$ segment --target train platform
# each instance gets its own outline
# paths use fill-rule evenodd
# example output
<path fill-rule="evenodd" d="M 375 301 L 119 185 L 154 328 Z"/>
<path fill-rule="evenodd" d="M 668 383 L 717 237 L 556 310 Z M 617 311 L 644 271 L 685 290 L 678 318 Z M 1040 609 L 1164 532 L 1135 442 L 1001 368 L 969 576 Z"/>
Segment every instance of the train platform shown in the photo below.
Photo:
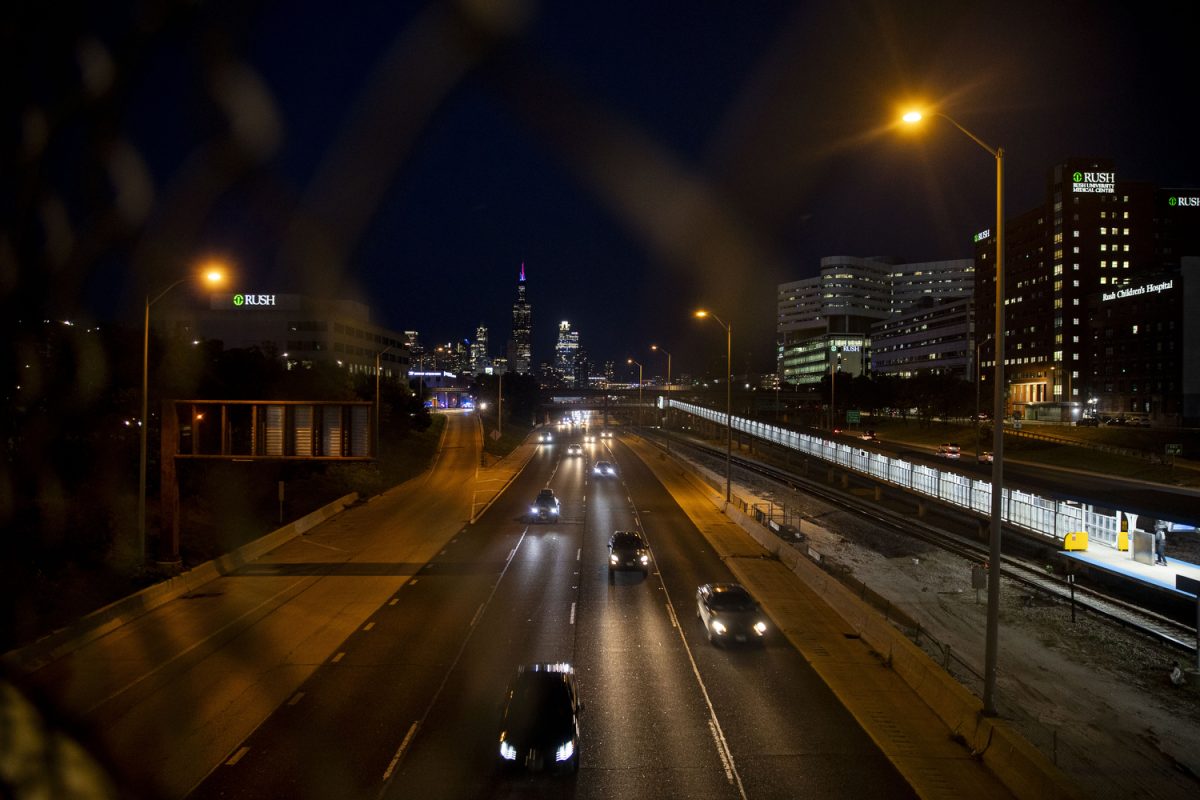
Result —
<path fill-rule="evenodd" d="M 1196 598 L 1195 593 L 1177 588 L 1177 576 L 1182 575 L 1200 583 L 1200 565 L 1170 557 L 1166 557 L 1167 565 L 1148 564 L 1134 559 L 1131 551 L 1121 551 L 1105 545 L 1092 545 L 1086 550 L 1064 550 L 1059 552 L 1065 558 L 1157 588 L 1163 589 L 1187 598 Z"/>

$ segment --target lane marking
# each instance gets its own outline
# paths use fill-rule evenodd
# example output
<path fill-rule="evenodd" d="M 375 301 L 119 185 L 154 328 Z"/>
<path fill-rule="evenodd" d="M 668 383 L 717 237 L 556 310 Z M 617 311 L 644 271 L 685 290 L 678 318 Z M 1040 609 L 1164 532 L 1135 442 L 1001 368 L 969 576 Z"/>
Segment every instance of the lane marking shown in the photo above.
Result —
<path fill-rule="evenodd" d="M 471 626 L 463 638 L 458 651 L 449 667 L 445 672 L 441 682 L 437 688 L 432 694 L 421 718 L 410 729 L 405 741 L 411 741 L 411 737 L 415 735 L 417 727 L 427 719 L 437 701 L 447 685 L 450 675 L 454 672 L 461 660 L 475 628 Z M 505 564 L 487 600 L 482 604 L 481 608 L 485 609 L 495 597 L 499 587 L 507 573 L 509 564 Z M 377 795 L 377 800 L 383 798 L 389 787 L 389 783 L 394 766 L 390 766 Z M 402 743 L 393 760 L 398 763 L 406 745 Z M 528 532 L 527 526 L 521 536 L 514 551 L 520 547 Z"/>
<path fill-rule="evenodd" d="M 398 602 L 398 598 L 393 598 L 393 599 L 389 601 L 388 606 L 393 606 L 397 604 Z"/>
<path fill-rule="evenodd" d="M 250 748 L 247 746 L 243 746 L 231 757 L 225 762 L 225 766 L 234 766 L 248 753 Z"/>
<path fill-rule="evenodd" d="M 306 692 L 300 691 L 295 694 L 287 703 L 288 706 L 293 706 L 297 704 L 304 696 Z"/>
<path fill-rule="evenodd" d="M 476 612 L 468 628 L 474 628 L 480 619 L 485 609 L 485 604 L 481 603 Z"/>
<path fill-rule="evenodd" d="M 577 551 L 577 556 L 576 558 L 577 562 L 581 560 L 581 556 L 582 548 L 578 548 Z"/>
<path fill-rule="evenodd" d="M 679 628 L 679 623 L 673 608 L 668 602 L 666 606 L 671 623 L 674 628 Z"/>
<path fill-rule="evenodd" d="M 570 624 L 573 625 L 575 624 L 576 607 L 576 602 L 572 602 L 570 609 Z"/>
<path fill-rule="evenodd" d="M 418 578 L 413 577 L 408 583 L 408 585 L 412 585 L 416 584 L 419 580 L 419 578 Z"/>
<path fill-rule="evenodd" d="M 506 565 L 511 562 L 512 559 L 517 551 L 517 548 L 514 547 L 507 556 L 506 561 Z"/>
<path fill-rule="evenodd" d="M 370 622 L 365 625 L 362 630 L 365 631 L 369 631 L 374 628 L 375 624 L 375 622 Z"/>
<path fill-rule="evenodd" d="M 414 721 L 389 764 L 383 776 L 385 782 L 390 778 L 402 756 L 414 737 L 419 725 L 419 721 Z"/>
<path fill-rule="evenodd" d="M 344 652 L 338 652 L 333 658 L 331 663 L 337 663 L 341 661 L 345 657 L 346 653 Z"/>

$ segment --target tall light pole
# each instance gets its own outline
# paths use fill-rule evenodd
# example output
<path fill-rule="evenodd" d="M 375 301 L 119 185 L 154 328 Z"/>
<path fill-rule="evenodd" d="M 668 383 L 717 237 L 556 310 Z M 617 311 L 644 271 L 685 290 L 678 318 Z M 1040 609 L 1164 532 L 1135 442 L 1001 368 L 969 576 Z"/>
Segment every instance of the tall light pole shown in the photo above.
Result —
<path fill-rule="evenodd" d="M 830 375 L 831 391 L 830 430 L 833 431 L 836 427 L 836 370 L 840 363 L 840 358 L 841 348 L 835 345 L 831 349 Z"/>
<path fill-rule="evenodd" d="M 631 358 L 627 358 L 627 363 L 637 365 L 639 369 L 639 376 L 638 387 L 639 391 L 638 396 L 638 408 L 637 423 L 639 427 L 642 425 L 642 397 L 643 375 L 643 365 L 639 362 Z"/>
<path fill-rule="evenodd" d="M 726 416 L 727 438 L 726 481 L 726 503 L 731 502 L 731 461 L 732 439 L 731 394 L 731 323 L 727 324 L 714 313 L 704 310 L 698 310 L 693 314 L 698 318 L 705 318 L 710 317 L 725 329 L 727 336 L 727 351 L 726 355 L 727 373 L 726 387 L 727 391 Z"/>
<path fill-rule="evenodd" d="M 663 427 L 665 428 L 670 409 L 671 377 L 671 353 L 655 344 L 651 344 L 650 348 L 652 351 L 664 353 L 667 357 L 667 374 L 666 397 L 666 410 L 665 408 Z M 668 438 L 667 445 L 669 451 L 670 442 Z"/>
<path fill-rule="evenodd" d="M 145 297 L 143 328 L 140 435 L 139 472 L 138 531 L 137 553 L 144 562 L 146 551 L 147 458 L 148 444 L 148 365 L 151 306 L 176 287 L 192 279 L 194 275 L 189 275 L 172 283 L 152 298 L 148 293 Z M 225 280 L 225 269 L 217 265 L 211 265 L 202 269 L 203 279 L 211 286 L 217 286 Z"/>
<path fill-rule="evenodd" d="M 980 370 L 981 350 L 982 346 L 992 338 L 990 334 L 976 345 L 975 352 L 976 357 L 974 363 L 974 377 L 976 392 L 976 404 L 974 425 L 975 429 L 976 451 L 977 460 L 980 453 L 980 439 L 978 430 L 979 426 L 981 409 L 981 402 L 980 398 L 981 390 Z"/>
<path fill-rule="evenodd" d="M 985 715 L 994 716 L 996 711 L 994 700 L 998 643 L 998 619 L 1000 594 L 1001 516 L 1003 461 L 1004 377 L 1004 153 L 1003 147 L 992 147 L 954 120 L 943 114 L 935 112 L 933 116 L 938 116 L 949 122 L 993 157 L 996 169 L 996 218 L 994 235 L 995 245 L 995 323 L 994 327 L 993 448 L 987 621 L 985 640 L 983 711 Z M 914 111 L 904 114 L 903 121 L 910 124 L 918 122 L 923 117 L 919 112 Z"/>
<path fill-rule="evenodd" d="M 381 356 L 392 350 L 394 346 L 389 346 L 375 353 L 375 370 L 374 441 L 375 457 L 379 459 L 380 425 L 380 388 Z"/>

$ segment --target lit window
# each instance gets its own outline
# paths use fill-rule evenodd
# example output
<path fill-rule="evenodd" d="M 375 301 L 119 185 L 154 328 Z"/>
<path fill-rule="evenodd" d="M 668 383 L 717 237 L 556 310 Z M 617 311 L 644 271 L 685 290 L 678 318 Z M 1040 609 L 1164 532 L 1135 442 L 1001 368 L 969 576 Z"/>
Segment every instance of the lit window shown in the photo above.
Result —
<path fill-rule="evenodd" d="M 1137 334 L 1139 330 L 1139 326 L 1135 324 L 1135 325 L 1132 326 L 1132 331 L 1130 331 L 1134 334 Z"/>

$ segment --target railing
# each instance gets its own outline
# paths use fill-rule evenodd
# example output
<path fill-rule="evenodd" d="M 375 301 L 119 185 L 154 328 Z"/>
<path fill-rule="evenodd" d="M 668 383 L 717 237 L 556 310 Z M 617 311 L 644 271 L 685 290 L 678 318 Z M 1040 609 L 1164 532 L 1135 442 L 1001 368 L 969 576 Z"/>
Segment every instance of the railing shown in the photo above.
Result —
<path fill-rule="evenodd" d="M 990 514 L 991 481 L 982 480 L 858 448 L 848 444 L 790 430 L 755 420 L 732 417 L 733 429 L 828 462 L 929 498 L 985 516 Z M 1090 540 L 1116 547 L 1119 524 L 1117 517 L 1097 513 L 1074 502 L 1049 499 L 1015 489 L 1004 489 L 1001 504 L 1001 518 L 1006 523 L 1060 543 L 1068 532 L 1086 530 Z M 671 399 L 671 407 L 721 425 L 726 424 L 726 414 L 705 407 Z"/>

